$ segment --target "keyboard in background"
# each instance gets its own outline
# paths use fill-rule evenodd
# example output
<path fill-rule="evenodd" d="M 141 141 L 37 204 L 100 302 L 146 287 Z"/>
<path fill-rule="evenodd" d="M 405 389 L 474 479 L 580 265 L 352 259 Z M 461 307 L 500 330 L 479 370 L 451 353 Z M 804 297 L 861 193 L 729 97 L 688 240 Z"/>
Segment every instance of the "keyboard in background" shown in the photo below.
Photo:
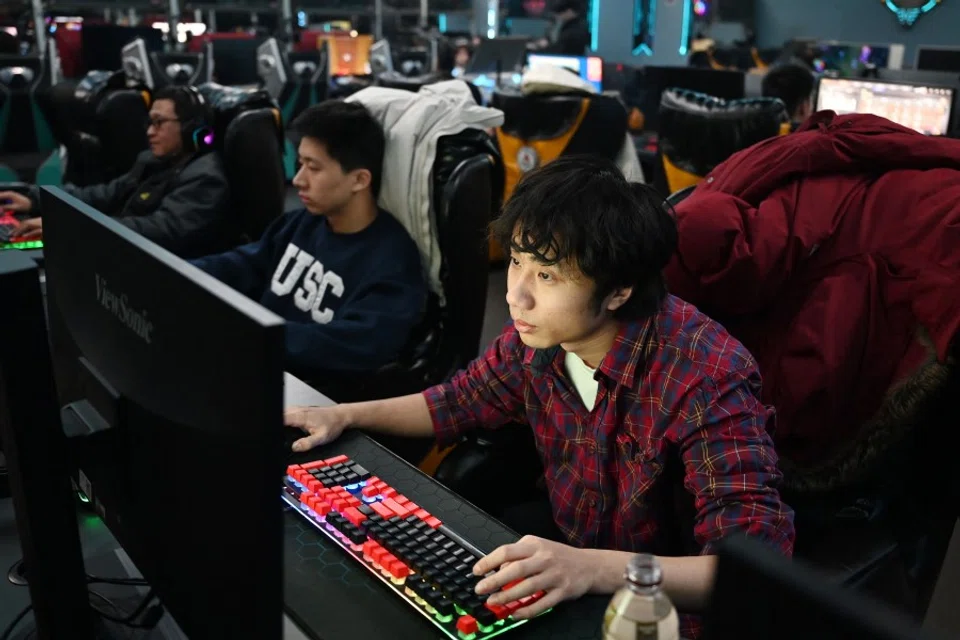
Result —
<path fill-rule="evenodd" d="M 543 592 L 503 606 L 491 606 L 473 590 L 481 578 L 472 574 L 472 567 L 483 554 L 472 544 L 439 520 L 346 456 L 339 456 L 288 467 L 282 497 L 304 518 L 334 541 L 343 551 L 365 566 L 394 592 L 454 640 L 483 640 L 500 634 L 527 621 L 513 619 L 511 613 L 543 596 Z"/>
<path fill-rule="evenodd" d="M 35 249 L 42 248 L 43 244 L 41 240 L 23 240 L 19 239 L 13 235 L 13 230 L 20 224 L 20 220 L 14 216 L 14 212 L 8 210 L 0 211 L 0 250 L 9 249 Z"/>

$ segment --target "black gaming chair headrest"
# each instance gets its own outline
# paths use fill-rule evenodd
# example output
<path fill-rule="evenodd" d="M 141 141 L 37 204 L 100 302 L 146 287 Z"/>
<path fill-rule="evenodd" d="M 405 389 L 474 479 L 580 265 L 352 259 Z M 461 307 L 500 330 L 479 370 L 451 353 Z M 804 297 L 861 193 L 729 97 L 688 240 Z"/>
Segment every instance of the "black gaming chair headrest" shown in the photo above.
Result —
<path fill-rule="evenodd" d="M 695 175 L 703 176 L 734 153 L 765 139 L 779 135 L 782 124 L 790 121 L 784 103 L 777 98 L 753 98 L 728 101 L 693 91 L 673 88 L 664 91 L 661 98 L 659 118 L 660 151 L 676 166 Z"/>

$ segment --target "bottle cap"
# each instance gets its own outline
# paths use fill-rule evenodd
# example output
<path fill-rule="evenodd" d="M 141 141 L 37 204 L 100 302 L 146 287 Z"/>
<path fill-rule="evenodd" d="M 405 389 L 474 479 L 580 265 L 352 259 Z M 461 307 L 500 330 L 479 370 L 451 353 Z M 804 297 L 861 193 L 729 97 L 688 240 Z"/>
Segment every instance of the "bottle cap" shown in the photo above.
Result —
<path fill-rule="evenodd" d="M 652 587 L 660 585 L 662 581 L 662 571 L 655 557 L 651 554 L 637 554 L 630 559 L 627 566 L 625 574 L 625 579 L 631 583 L 643 587 Z"/>

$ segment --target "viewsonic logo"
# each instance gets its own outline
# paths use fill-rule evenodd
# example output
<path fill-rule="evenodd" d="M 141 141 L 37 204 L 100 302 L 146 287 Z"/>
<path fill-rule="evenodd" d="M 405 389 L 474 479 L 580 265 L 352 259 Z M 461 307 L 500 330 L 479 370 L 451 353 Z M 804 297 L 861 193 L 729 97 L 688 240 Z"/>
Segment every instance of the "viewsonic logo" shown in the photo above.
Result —
<path fill-rule="evenodd" d="M 127 294 L 118 294 L 109 289 L 106 279 L 95 273 L 97 299 L 103 307 L 120 320 L 120 322 L 148 344 L 152 344 L 152 333 L 154 326 L 149 320 L 146 310 L 137 311 L 129 305 Z"/>

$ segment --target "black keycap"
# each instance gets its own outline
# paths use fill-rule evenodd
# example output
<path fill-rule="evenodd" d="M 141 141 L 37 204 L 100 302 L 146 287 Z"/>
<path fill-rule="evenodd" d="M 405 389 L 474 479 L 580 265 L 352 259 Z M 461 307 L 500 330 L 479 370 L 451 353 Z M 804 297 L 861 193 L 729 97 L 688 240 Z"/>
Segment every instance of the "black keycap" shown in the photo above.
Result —
<path fill-rule="evenodd" d="M 463 574 L 459 574 L 453 578 L 453 583 L 460 588 L 466 589 L 466 587 L 469 582 L 469 576 L 461 575 Z"/>
<path fill-rule="evenodd" d="M 453 570 L 460 574 L 465 575 L 471 575 L 471 566 L 467 564 L 463 563 L 455 566 Z"/>
<path fill-rule="evenodd" d="M 460 563 L 459 558 L 453 555 L 448 555 L 442 558 L 443 561 L 447 566 L 452 567 Z"/>
<path fill-rule="evenodd" d="M 407 524 L 415 525 L 416 523 L 421 521 L 417 516 L 413 515 L 408 515 L 404 520 L 404 522 L 409 523 Z"/>
<path fill-rule="evenodd" d="M 373 516 L 376 512 L 368 505 L 365 504 L 358 507 L 358 511 L 362 514 L 368 516 Z"/>
<path fill-rule="evenodd" d="M 453 602 L 449 598 L 443 597 L 445 598 L 440 599 L 436 604 L 432 605 L 442 616 L 451 615 L 455 612 L 454 611 Z"/>
<path fill-rule="evenodd" d="M 438 549 L 439 545 L 435 542 L 428 542 L 428 543 L 424 545 L 424 549 L 428 551 L 434 551 Z"/>
<path fill-rule="evenodd" d="M 351 465 L 351 470 L 354 475 L 358 476 L 360 480 L 365 480 L 371 476 L 370 472 L 358 464 Z"/>
<path fill-rule="evenodd" d="M 452 551 L 453 556 L 457 557 L 459 559 L 463 559 L 467 554 L 466 550 L 461 547 L 458 547 Z"/>
<path fill-rule="evenodd" d="M 483 626 L 489 626 L 493 624 L 498 620 L 495 614 L 484 606 L 479 609 L 474 616 L 478 623 Z"/>
<path fill-rule="evenodd" d="M 427 536 L 421 535 L 418 536 L 414 538 L 414 540 L 418 545 L 424 546 L 427 544 L 428 540 Z"/>
<path fill-rule="evenodd" d="M 445 534 L 439 531 L 434 530 L 432 534 L 429 534 L 431 540 L 439 545 L 443 545 L 450 540 Z"/>
<path fill-rule="evenodd" d="M 436 555 L 431 553 L 426 553 L 423 557 L 424 562 L 431 566 L 435 566 L 438 560 Z"/>
<path fill-rule="evenodd" d="M 453 550 L 456 546 L 457 548 L 457 543 L 454 541 L 449 539 L 441 545 L 441 548 L 445 550 Z"/>

